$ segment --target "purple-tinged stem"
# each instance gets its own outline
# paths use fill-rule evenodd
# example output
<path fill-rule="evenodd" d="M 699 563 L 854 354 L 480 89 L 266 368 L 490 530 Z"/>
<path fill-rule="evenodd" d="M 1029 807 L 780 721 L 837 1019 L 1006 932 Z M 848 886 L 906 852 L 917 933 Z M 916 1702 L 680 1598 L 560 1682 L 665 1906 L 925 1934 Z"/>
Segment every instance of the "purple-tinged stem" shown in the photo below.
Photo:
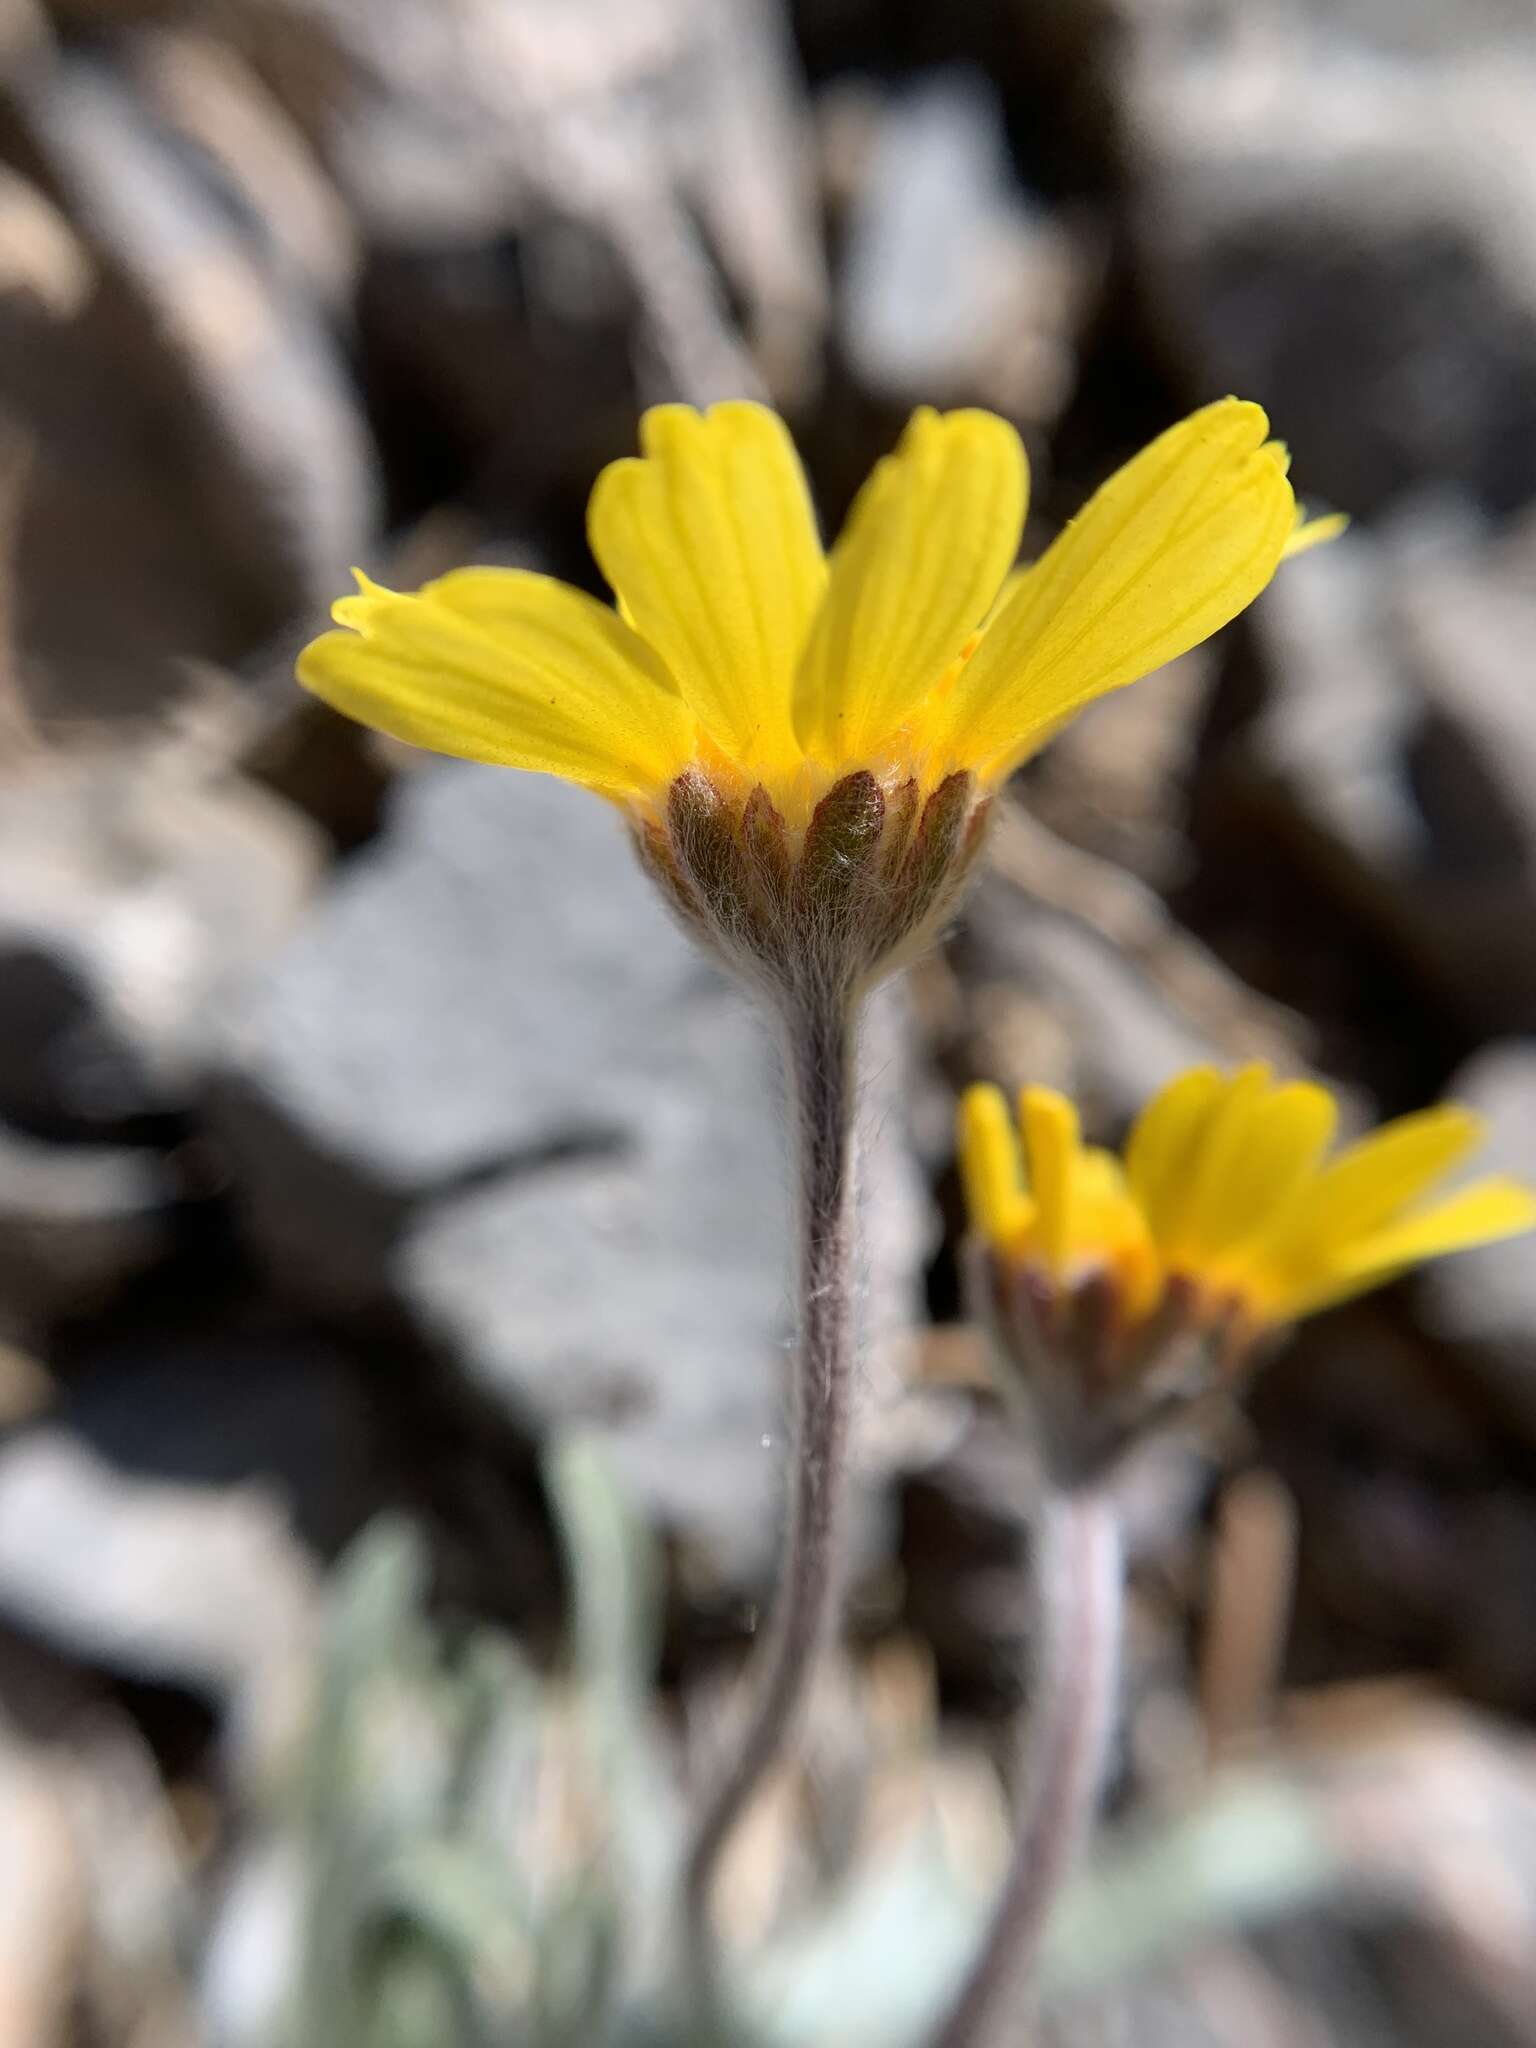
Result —
<path fill-rule="evenodd" d="M 988 2048 L 1006 2018 L 1016 2021 L 1027 2008 L 1050 1909 L 1088 1838 L 1100 1796 L 1114 1723 L 1119 1668 L 1123 1579 L 1121 1536 L 1114 1505 L 1099 1488 L 1086 1487 L 1048 1493 L 1035 1523 L 1031 1552 L 1034 1597 L 1033 1672 L 1023 1766 L 1022 1803 L 1011 1861 L 982 1944 L 926 2048 Z"/>
<path fill-rule="evenodd" d="M 852 1004 L 842 995 L 812 993 L 785 1007 L 786 1066 L 797 1126 L 800 1318 L 794 1384 L 787 1527 L 775 1606 L 756 1656 L 754 1703 L 732 1759 L 703 1807 L 685 1865 L 684 1910 L 696 1979 L 707 1994 L 714 1979 L 708 1922 L 709 1894 L 722 1850 L 765 1774 L 791 1739 L 819 1656 L 835 1626 L 842 1587 L 842 1542 L 852 1379 L 852 1123 L 854 1088 L 854 1018 Z"/>

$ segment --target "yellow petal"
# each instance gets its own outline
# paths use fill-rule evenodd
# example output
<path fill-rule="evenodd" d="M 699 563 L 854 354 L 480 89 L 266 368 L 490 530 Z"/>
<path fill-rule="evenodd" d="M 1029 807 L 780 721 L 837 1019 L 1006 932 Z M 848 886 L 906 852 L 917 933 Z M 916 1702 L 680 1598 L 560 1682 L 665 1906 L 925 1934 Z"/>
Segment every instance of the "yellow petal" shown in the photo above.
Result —
<path fill-rule="evenodd" d="M 1034 564 L 1027 564 L 1013 568 L 1005 577 L 996 595 L 991 608 L 983 622 L 983 627 L 989 626 L 1006 608 L 1023 585 L 1024 580 L 1032 571 Z"/>
<path fill-rule="evenodd" d="M 1069 1253 L 1109 1253 L 1130 1237 L 1145 1236 L 1139 1212 L 1128 1196 L 1123 1167 L 1117 1157 L 1099 1147 L 1083 1147 L 1076 1156 L 1071 1203 L 1071 1232 Z"/>
<path fill-rule="evenodd" d="M 1085 1145 L 1078 1152 L 1075 1163 L 1075 1187 L 1079 1203 L 1095 1210 L 1106 1209 L 1117 1204 L 1125 1198 L 1126 1192 L 1124 1169 L 1119 1159 L 1105 1148 Z"/>
<path fill-rule="evenodd" d="M 333 614 L 346 630 L 326 632 L 302 651 L 296 669 L 304 686 L 345 714 L 414 745 L 457 756 L 551 773 L 617 795 L 648 794 L 665 785 L 692 756 L 692 720 L 657 658 L 607 606 L 551 578 L 519 569 L 459 570 L 412 595 L 390 592 L 359 574 L 360 594 L 337 602 Z"/>
<path fill-rule="evenodd" d="M 803 472 L 787 430 L 774 412 L 747 401 L 730 401 L 700 413 L 679 404 L 654 407 L 641 420 L 642 457 L 619 460 L 602 471 L 589 501 L 588 530 L 593 554 L 635 628 L 657 650 L 684 697 L 716 742 L 737 761 L 761 770 L 787 767 L 797 757 L 790 724 L 794 674 L 826 581 L 826 569 Z"/>
<path fill-rule="evenodd" d="M 1282 559 L 1288 560 L 1317 546 L 1332 541 L 1346 530 L 1350 522 L 1347 514 L 1337 513 L 1308 518 L 1298 506 L 1294 525 L 1283 550 Z"/>
<path fill-rule="evenodd" d="M 1401 1267 L 1536 1228 L 1536 1192 L 1512 1178 L 1501 1176 L 1482 1180 L 1368 1238 L 1355 1242 L 1339 1258 L 1340 1269 L 1358 1271 L 1383 1266 Z"/>
<path fill-rule="evenodd" d="M 1131 1323 L 1151 1310 L 1161 1292 L 1162 1269 L 1142 1211 L 1130 1195 L 1121 1161 L 1098 1148 L 1085 1148 L 1079 1155 L 1072 1202 L 1070 1259 L 1090 1260 L 1108 1270 L 1116 1283 L 1119 1314 Z"/>
<path fill-rule="evenodd" d="M 1158 1234 L 1159 1248 L 1169 1260 L 1198 1262 L 1212 1244 L 1221 1243 L 1224 1211 L 1234 1188 L 1242 1184 L 1244 1158 L 1259 1114 L 1272 1085 L 1270 1067 L 1257 1061 L 1239 1070 L 1221 1090 L 1202 1125 L 1179 1183 L 1169 1190 L 1163 1222 Z"/>
<path fill-rule="evenodd" d="M 985 1083 L 970 1086 L 961 1097 L 957 1121 L 959 1161 L 968 1214 L 973 1228 L 993 1244 L 1006 1245 L 1028 1224 L 1032 1207 L 1022 1188 L 1018 1143 L 1006 1099 L 1000 1089 Z"/>
<path fill-rule="evenodd" d="M 1336 1104 L 1327 1090 L 1311 1082 L 1294 1082 L 1275 1089 L 1254 1102 L 1219 1168 L 1215 1167 L 1192 1249 L 1201 1258 L 1217 1258 L 1261 1238 L 1266 1229 L 1284 1217 L 1315 1175 L 1337 1124 Z"/>
<path fill-rule="evenodd" d="M 1079 1151 L 1079 1125 L 1075 1106 L 1058 1092 L 1032 1085 L 1020 1091 L 1020 1117 L 1024 1138 L 1030 1192 L 1036 1205 L 1035 1231 L 1049 1271 L 1059 1276 L 1064 1269 L 1070 1247 L 1074 1193 Z"/>
<path fill-rule="evenodd" d="M 1162 1295 L 1165 1277 L 1162 1262 L 1148 1236 L 1140 1212 L 1132 1208 L 1131 1219 L 1116 1252 L 1115 1265 L 1119 1284 L 1120 1312 L 1125 1323 L 1133 1324 L 1153 1311 Z"/>
<path fill-rule="evenodd" d="M 1374 1231 L 1407 1207 L 1476 1147 L 1483 1134 L 1483 1121 L 1469 1110 L 1450 1104 L 1398 1118 L 1345 1149 L 1321 1174 L 1298 1227 L 1311 1237 L 1336 1241 Z"/>
<path fill-rule="evenodd" d="M 1153 1235 L 1161 1241 L 1189 1174 L 1202 1129 L 1226 1086 L 1223 1076 L 1213 1067 L 1197 1067 L 1176 1078 L 1156 1094 L 1135 1121 L 1126 1146 L 1126 1175 L 1131 1194 L 1145 1215 Z"/>
<path fill-rule="evenodd" d="M 1028 466 L 1019 436 L 1005 420 L 977 409 L 938 414 L 925 407 L 914 414 L 895 452 L 878 464 L 861 492 L 832 554 L 828 588 L 801 663 L 795 697 L 795 727 L 806 750 L 831 761 L 860 760 L 894 733 L 954 659 L 988 612 L 1017 553 L 1027 494 Z"/>
<path fill-rule="evenodd" d="M 1284 1306 L 1286 1315 L 1307 1314 L 1367 1290 L 1427 1260 L 1536 1229 L 1536 1191 L 1508 1177 L 1490 1177 L 1337 1252 L 1307 1284 L 1297 1286 Z"/>
<path fill-rule="evenodd" d="M 1257 406 L 1229 398 L 1205 408 L 1163 434 L 1104 485 L 1028 574 L 961 673 L 946 705 L 944 740 L 955 759 L 997 774 L 1024 756 L 1052 724 L 1099 695 L 1129 683 L 1209 637 L 1245 607 L 1271 579 L 1294 525 L 1294 503 L 1283 450 L 1265 440 L 1268 420 Z"/>

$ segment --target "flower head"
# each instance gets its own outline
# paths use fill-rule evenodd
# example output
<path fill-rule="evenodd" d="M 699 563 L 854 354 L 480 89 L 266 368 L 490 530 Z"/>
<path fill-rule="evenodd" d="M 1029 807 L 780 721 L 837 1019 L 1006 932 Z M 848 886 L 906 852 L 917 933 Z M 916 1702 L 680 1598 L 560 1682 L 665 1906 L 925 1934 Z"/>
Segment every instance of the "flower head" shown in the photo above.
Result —
<path fill-rule="evenodd" d="M 1233 1370 L 1269 1332 L 1391 1279 L 1426 1260 L 1536 1227 L 1536 1191 L 1507 1177 L 1488 1177 L 1446 1195 L 1438 1185 L 1478 1144 L 1482 1126 L 1472 1113 L 1449 1104 L 1397 1119 L 1329 1157 L 1337 1110 L 1327 1090 L 1310 1082 L 1277 1083 L 1262 1064 L 1227 1077 L 1207 1066 L 1188 1071 L 1155 1096 L 1133 1125 L 1122 1157 L 1082 1144 L 1073 1105 L 1047 1088 L 1023 1089 L 1016 1126 L 1002 1091 L 984 1084 L 967 1090 L 959 1114 L 959 1150 L 970 1222 L 981 1258 L 983 1302 L 1005 1357 L 1023 1368 L 1032 1404 L 1075 1454 L 1117 1446 L 1169 1398 L 1182 1399 Z"/>
<path fill-rule="evenodd" d="M 823 552 L 804 475 L 784 423 L 756 403 L 654 407 L 642 420 L 640 457 L 617 460 L 600 474 L 588 509 L 591 550 L 618 599 L 616 610 L 552 578 L 520 569 L 465 568 L 403 595 L 364 579 L 298 661 L 303 684 L 342 711 L 421 747 L 567 777 L 622 807 L 652 870 L 683 913 L 742 966 L 780 978 L 806 969 L 856 982 L 889 962 L 943 913 L 973 853 L 990 791 L 1074 712 L 1206 639 L 1258 595 L 1284 555 L 1328 535 L 1337 522 L 1301 523 L 1286 474 L 1288 459 L 1258 406 L 1226 398 L 1170 429 L 1115 475 L 1031 568 L 1012 575 L 1027 501 L 1027 459 L 1013 427 L 984 411 L 916 412 L 895 451 L 875 467 L 830 555 Z"/>

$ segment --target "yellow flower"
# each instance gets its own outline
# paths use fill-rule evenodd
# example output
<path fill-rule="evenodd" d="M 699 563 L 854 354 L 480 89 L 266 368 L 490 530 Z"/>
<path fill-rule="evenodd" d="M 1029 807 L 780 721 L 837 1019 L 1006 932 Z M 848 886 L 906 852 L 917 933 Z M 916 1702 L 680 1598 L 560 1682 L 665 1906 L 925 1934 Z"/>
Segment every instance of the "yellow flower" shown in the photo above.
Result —
<path fill-rule="evenodd" d="M 1437 1197 L 1437 1185 L 1480 1141 L 1479 1119 L 1449 1104 L 1395 1120 L 1329 1158 L 1337 1111 L 1328 1091 L 1310 1082 L 1276 1083 L 1261 1064 L 1226 1078 L 1208 1066 L 1191 1070 L 1163 1089 L 1136 1119 L 1121 1159 L 1081 1144 L 1074 1108 L 1051 1090 L 1026 1087 L 1019 1102 L 1022 1148 L 1004 1095 L 986 1084 L 968 1089 L 960 1109 L 959 1148 L 971 1225 L 1002 1266 L 1033 1272 L 1042 1296 L 1067 1295 L 1088 1281 L 1106 1283 L 1124 1329 L 1166 1319 L 1171 1305 L 1184 1323 L 1224 1331 L 1235 1351 L 1258 1333 L 1342 1301 L 1434 1257 L 1536 1228 L 1536 1191 L 1510 1178 L 1490 1177 Z"/>
<path fill-rule="evenodd" d="M 588 537 L 618 608 L 525 569 L 461 568 L 407 596 L 363 579 L 297 664 L 304 685 L 343 712 L 421 747 L 559 776 L 590 787 L 625 810 L 654 871 L 678 903 L 730 951 L 780 965 L 815 922 L 866 973 L 943 910 L 974 847 L 988 794 L 1075 711 L 1187 650 L 1225 624 L 1261 591 L 1285 555 L 1331 534 L 1338 521 L 1301 522 L 1286 475 L 1288 459 L 1258 406 L 1225 398 L 1171 428 L 1115 475 L 1031 568 L 1011 576 L 1027 502 L 1027 459 L 1013 427 L 984 411 L 916 412 L 895 451 L 875 467 L 830 555 L 823 552 L 802 467 L 782 421 L 755 403 L 655 407 L 641 421 L 641 456 L 611 463 L 591 494 Z"/>

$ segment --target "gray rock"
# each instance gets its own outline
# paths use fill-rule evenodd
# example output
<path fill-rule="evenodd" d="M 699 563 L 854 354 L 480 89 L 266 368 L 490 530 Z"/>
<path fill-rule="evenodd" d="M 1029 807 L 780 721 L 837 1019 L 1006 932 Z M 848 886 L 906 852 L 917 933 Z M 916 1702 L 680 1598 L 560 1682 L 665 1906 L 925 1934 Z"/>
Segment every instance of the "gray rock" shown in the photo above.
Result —
<path fill-rule="evenodd" d="M 784 1399 L 779 1378 L 790 1328 L 784 1174 L 772 1045 L 733 991 L 701 981 L 670 1019 L 669 1044 L 648 1046 L 645 1015 L 615 1007 L 605 1019 L 612 1039 L 634 1033 L 623 1053 L 614 1042 L 600 1055 L 610 1067 L 618 1057 L 645 1111 L 607 1155 L 577 1155 L 428 1206 L 403 1243 L 398 1285 L 430 1328 L 447 1338 L 468 1373 L 536 1433 L 576 1421 L 604 1424 L 620 1470 L 678 1528 L 707 1544 L 713 1569 L 732 1580 L 761 1569 L 772 1546 L 783 1460 Z M 694 980 L 692 965 L 667 944 L 683 982 Z"/>
<path fill-rule="evenodd" d="M 156 1154 L 125 1148 L 56 1145 L 30 1139 L 0 1124 L 0 1303 L 8 1316 L 29 1320 L 96 1307 L 128 1279 L 155 1264 L 170 1247 L 170 1176 Z"/>
<path fill-rule="evenodd" d="M 518 389 L 517 446 L 544 441 L 537 410 L 553 400 L 581 441 L 581 389 L 623 409 L 614 374 L 629 379 L 636 340 L 652 354 L 665 392 L 698 400 L 755 389 L 759 362 L 776 385 L 792 386 L 808 373 L 825 308 L 806 121 L 780 9 L 769 0 L 570 0 L 555 25 L 542 0 L 461 0 L 452 11 L 419 9 L 411 0 L 294 0 L 281 8 L 246 7 L 241 34 L 271 74 L 286 79 L 291 101 L 375 245 L 407 261 L 391 278 L 430 301 L 431 313 L 415 322 L 394 305 L 374 309 L 437 368 L 441 387 L 498 441 L 508 433 L 507 391 Z M 307 82 L 317 73 L 345 81 L 342 89 L 316 95 Z M 477 339 L 497 342 L 491 364 L 472 360 Z M 727 302 L 740 305 L 750 354 Z M 451 330 L 434 342 L 432 318 Z"/>
<path fill-rule="evenodd" d="M 227 1316 L 206 1327 L 175 1327 L 142 1315 L 127 1329 L 98 1325 L 70 1345 L 50 1421 L 125 1478 L 231 1490 L 256 1485 L 281 1501 L 295 1534 L 318 1558 L 335 1556 L 365 1523 L 393 1500 L 387 1422 L 370 1396 L 366 1367 L 331 1338 L 274 1317 L 231 1326 Z"/>
<path fill-rule="evenodd" d="M 1466 1251 L 1427 1268 L 1421 1282 L 1429 1326 L 1440 1337 L 1476 1352 L 1518 1398 L 1525 1412 L 1536 1417 L 1536 1250 L 1528 1237 Z M 1506 1041 L 1486 1048 L 1457 1074 L 1446 1095 L 1480 1112 L 1488 1121 L 1488 1144 L 1476 1161 L 1476 1171 L 1508 1172 L 1528 1181 L 1536 1180 L 1536 1038 Z"/>
<path fill-rule="evenodd" d="M 173 13 L 133 37 L 126 67 L 149 116 L 163 124 L 214 177 L 285 281 L 308 288 L 323 309 L 343 314 L 356 287 L 360 256 L 355 222 L 297 122 L 282 106 L 276 82 L 262 77 L 242 51 L 230 20 Z"/>
<path fill-rule="evenodd" d="M 1012 173 L 998 92 L 982 73 L 957 67 L 927 74 L 884 109 L 867 147 L 849 217 L 843 300 L 844 343 L 851 366 L 865 387 L 893 404 L 985 402 L 1033 419 L 1052 419 L 1069 398 L 1075 374 L 1074 335 L 1086 298 L 1086 265 L 1070 234 L 1027 197 Z"/>
<path fill-rule="evenodd" d="M 1096 1129 L 1111 1130 L 1127 1122 L 1159 1086 L 1190 1066 L 1222 1055 L 1194 1018 L 1181 1013 L 1128 954 L 1085 921 L 1027 897 L 1000 876 L 986 876 L 969 899 L 956 943 L 956 959 L 972 993 L 984 1052 L 976 1068 L 1009 1087 L 1031 1079 L 1051 1082 L 1073 1094 Z"/>
<path fill-rule="evenodd" d="M 1489 511 L 1502 515 L 1531 497 L 1536 480 L 1536 133 L 1529 118 L 1536 54 L 1526 10 L 1481 8 L 1476 26 L 1445 9 L 1400 8 L 1370 0 L 1342 9 L 1249 0 L 1139 10 L 1122 47 L 1121 93 L 1137 191 L 1134 240 L 1150 304 L 1202 397 L 1232 389 L 1265 402 L 1294 450 L 1302 487 L 1364 516 L 1425 478 L 1462 486 Z"/>
<path fill-rule="evenodd" d="M 638 868 L 617 817 L 600 802 L 557 783 L 464 765 L 430 764 L 399 786 L 383 836 L 344 866 L 265 980 L 230 1015 L 228 1071 L 240 1101 L 227 1125 L 257 1234 L 289 1281 L 342 1293 L 383 1282 L 386 1262 L 327 1275 L 332 1247 L 305 1257 L 327 1216 L 308 1214 L 286 1157 L 266 1159 L 256 1129 L 282 1132 L 313 1156 L 317 1173 L 407 1203 L 573 1155 L 615 1155 L 670 1110 L 636 1080 L 657 1070 L 697 1003 L 725 1004 L 719 982 L 673 929 Z M 221 1088 L 217 1114 L 225 1119 L 229 1093 Z"/>
<path fill-rule="evenodd" d="M 282 252 L 268 245 L 229 180 L 172 133 L 115 68 L 97 56 L 65 51 L 23 69 L 14 83 L 13 113 L 104 282 L 44 352 L 31 351 L 15 393 L 40 444 L 19 535 L 19 632 L 40 723 L 135 713 L 175 693 L 188 656 L 229 661 L 337 591 L 373 531 L 377 490 L 371 441 L 324 309 Z M 80 603 L 81 563 L 89 563 L 91 602 Z"/>
<path fill-rule="evenodd" d="M 1251 738 L 1252 793 L 1271 806 L 1299 856 L 1411 969 L 1463 1028 L 1481 1035 L 1536 1029 L 1536 959 L 1528 939 L 1536 919 L 1536 702 L 1521 684 L 1536 613 L 1529 592 L 1531 541 L 1517 530 L 1493 547 L 1467 521 L 1438 514 L 1391 522 L 1378 544 L 1357 534 L 1290 565 L 1255 609 L 1254 622 L 1272 671 L 1271 707 Z"/>
<path fill-rule="evenodd" d="M 770 1054 L 754 1025 L 722 991 L 713 1015 L 703 1003 L 685 1031 L 705 1068 L 642 1084 L 670 1110 L 639 1138 L 643 1150 L 559 1163 L 427 1206 L 403 1242 L 398 1285 L 429 1327 L 447 1341 L 467 1372 L 535 1433 L 575 1422 L 604 1424 L 620 1470 L 679 1527 L 708 1541 L 714 1568 L 731 1579 L 762 1566 L 773 1541 L 783 1462 L 785 1408 L 780 1376 L 790 1329 L 783 1175 L 772 1106 Z"/>
<path fill-rule="evenodd" d="M 259 1249 L 276 1284 L 342 1311 L 394 1298 L 448 1347 L 469 1377 L 534 1432 L 579 1421 L 607 1426 L 630 1478 L 680 1526 L 706 1529 L 726 1570 L 743 1569 L 771 1543 L 782 1463 L 784 1345 L 791 1329 L 784 1161 L 775 1048 L 759 1020 L 671 924 L 636 863 L 620 821 L 596 799 L 552 781 L 456 764 L 432 764 L 399 785 L 385 834 L 344 868 L 254 1002 L 231 1022 L 229 1054 L 209 1106 Z M 877 1335 L 911 1323 L 927 1218 L 898 1115 L 872 1079 L 870 1120 L 887 1158 L 869 1275 L 869 1323 Z M 879 1066 L 894 1088 L 901 1062 L 889 1055 Z"/>
<path fill-rule="evenodd" d="M 1302 0 L 1297 12 L 1310 22 L 1321 24 L 1357 51 L 1438 60 L 1478 52 L 1506 55 L 1524 48 L 1536 27 L 1536 13 L 1529 0 L 1474 0 L 1451 11 L 1436 0 Z"/>
<path fill-rule="evenodd" d="M 1390 637 L 1386 580 L 1390 573 L 1382 548 L 1356 532 L 1294 564 L 1271 588 L 1253 614 L 1272 677 L 1271 705 L 1253 748 L 1266 769 L 1282 780 L 1319 836 L 1348 847 L 1362 868 L 1401 873 L 1433 865 L 1433 832 L 1415 800 L 1405 768 L 1424 718 L 1424 702 L 1403 673 Z"/>
<path fill-rule="evenodd" d="M 44 1426 L 16 1436 L 0 1450 L 0 1611 L 55 1645 L 104 1668 L 189 1689 L 238 1715 L 239 1737 L 265 1747 L 287 1715 L 289 1690 L 310 1646 L 319 1586 L 312 1562 L 294 1541 L 276 1504 L 252 1488 L 205 1487 L 135 1480 L 113 1470 L 62 1431 Z"/>
<path fill-rule="evenodd" d="M 89 1140 L 116 1133 L 153 1118 L 164 1106 L 164 1096 L 126 1036 L 105 1014 L 93 988 L 90 958 L 60 933 L 0 927 L 0 1114 L 51 1136 Z"/>
<path fill-rule="evenodd" d="M 191 750 L 161 750 L 41 761 L 7 786 L 0 810 L 0 1113 L 33 1128 L 81 1137 L 108 1135 L 142 1117 L 185 1102 L 211 1011 L 272 952 L 309 894 L 320 859 L 320 836 L 299 814 L 240 777 L 213 775 Z"/>

